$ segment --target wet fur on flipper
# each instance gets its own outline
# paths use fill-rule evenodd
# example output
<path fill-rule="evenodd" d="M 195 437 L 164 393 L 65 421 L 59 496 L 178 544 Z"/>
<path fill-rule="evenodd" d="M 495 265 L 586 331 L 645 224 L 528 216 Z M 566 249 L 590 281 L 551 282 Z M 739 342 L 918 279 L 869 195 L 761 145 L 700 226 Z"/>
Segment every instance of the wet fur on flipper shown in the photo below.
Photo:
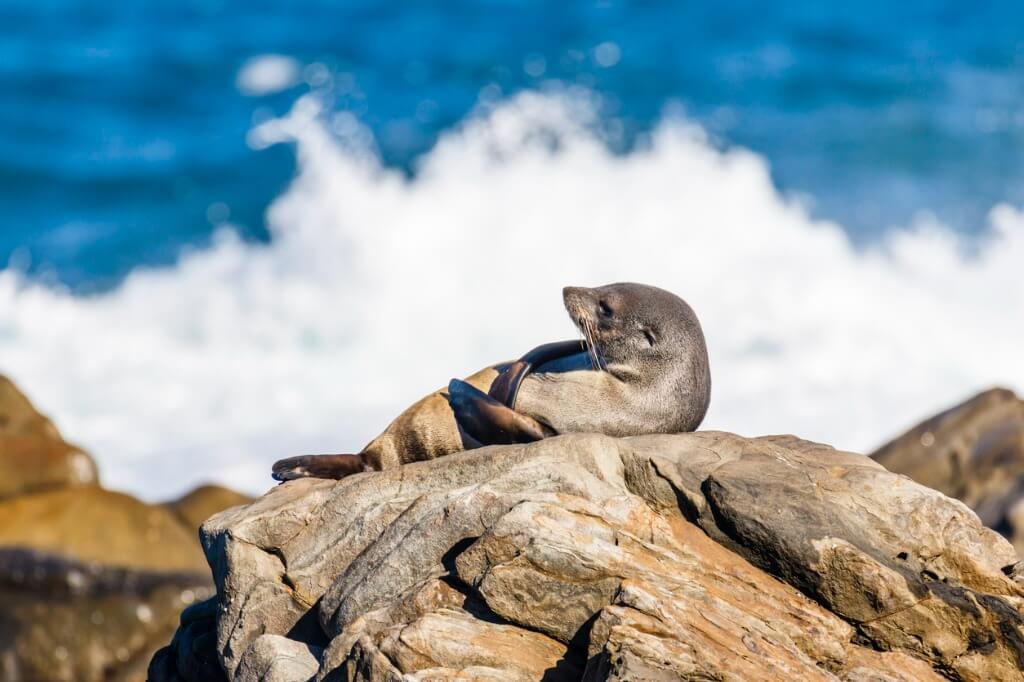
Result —
<path fill-rule="evenodd" d="M 354 473 L 358 473 L 367 470 L 364 460 L 360 455 L 352 454 L 337 454 L 333 455 L 306 455 L 287 458 L 275 462 L 272 468 L 272 478 L 280 482 L 308 477 L 334 479 L 339 479 Z"/>
<path fill-rule="evenodd" d="M 530 417 L 513 410 L 471 385 L 459 379 L 452 379 L 449 384 L 447 398 L 459 427 L 474 440 L 484 445 L 497 444 L 526 443 L 536 441 L 555 434 L 553 430 Z"/>

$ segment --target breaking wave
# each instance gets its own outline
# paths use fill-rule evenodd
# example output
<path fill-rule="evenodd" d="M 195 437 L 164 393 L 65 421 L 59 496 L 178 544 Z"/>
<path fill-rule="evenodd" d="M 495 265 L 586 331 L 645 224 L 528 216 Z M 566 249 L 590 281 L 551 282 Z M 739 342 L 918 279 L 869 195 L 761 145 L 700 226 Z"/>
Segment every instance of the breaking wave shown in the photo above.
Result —
<path fill-rule="evenodd" d="M 637 280 L 676 291 L 696 308 L 708 339 L 714 378 L 712 406 L 704 426 L 749 434 L 790 432 L 855 450 L 870 449 L 915 420 L 994 383 L 1024 389 L 1024 213 L 1005 204 L 993 208 L 985 235 L 969 241 L 926 217 L 867 246 L 854 246 L 838 224 L 810 219 L 806 205 L 775 190 L 766 160 L 744 149 L 720 150 L 695 125 L 668 115 L 646 141 L 625 155 L 609 152 L 586 98 L 528 92 L 477 114 L 443 136 L 411 178 L 378 163 L 369 135 L 351 115 L 322 112 L 313 94 L 299 100 L 288 117 L 263 124 L 249 135 L 252 146 L 294 142 L 300 170 L 269 211 L 270 245 L 242 242 L 226 225 L 210 248 L 184 254 L 174 268 L 135 270 L 116 290 L 84 298 L 32 282 L 12 267 L 0 272 L 0 364 L 72 440 L 94 452 L 106 483 L 154 499 L 174 495 L 201 481 L 214 480 L 254 493 L 268 486 L 271 460 L 296 453 L 358 450 L 404 406 L 450 379 L 547 341 L 576 335 L 559 301 L 561 286 Z"/>

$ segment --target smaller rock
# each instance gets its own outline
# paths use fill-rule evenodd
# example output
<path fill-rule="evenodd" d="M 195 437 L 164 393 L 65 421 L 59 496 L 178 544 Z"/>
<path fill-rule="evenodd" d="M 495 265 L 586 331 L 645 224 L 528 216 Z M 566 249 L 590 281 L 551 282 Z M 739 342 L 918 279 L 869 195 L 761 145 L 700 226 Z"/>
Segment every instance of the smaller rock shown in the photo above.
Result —
<path fill-rule="evenodd" d="M 180 624 L 169 645 L 157 651 L 150 663 L 147 676 L 148 682 L 226 682 L 226 677 L 218 659 L 216 643 L 216 620 L 218 608 L 216 599 L 212 598 L 191 605 L 181 612 Z"/>
<path fill-rule="evenodd" d="M 25 395 L 6 376 L 0 375 L 0 432 L 13 434 L 37 436 L 53 440 L 60 440 L 61 436 L 56 428 L 50 420 L 38 412 Z"/>
<path fill-rule="evenodd" d="M 211 516 L 227 509 L 252 502 L 252 498 L 225 487 L 217 485 L 203 485 L 194 489 L 177 500 L 162 505 L 175 514 L 187 528 L 198 530 L 202 523 Z"/>
<path fill-rule="evenodd" d="M 58 439 L 34 435 L 16 434 L 0 432 L 0 500 L 18 495 L 50 489 L 98 484 L 98 475 L 95 463 L 90 456 L 78 448 Z"/>
<path fill-rule="evenodd" d="M 117 569 L 24 550 L 0 550 L 0 678 L 13 682 L 45 680 L 56 682 L 94 682 L 141 679 L 153 651 L 171 637 L 180 608 L 197 597 L 204 597 L 212 591 L 205 575 Z"/>
<path fill-rule="evenodd" d="M 279 635 L 266 634 L 258 637 L 242 656 L 234 682 L 302 682 L 312 679 L 316 674 L 320 664 L 318 659 L 322 654 L 322 650 Z"/>
<path fill-rule="evenodd" d="M 481 600 L 451 579 L 434 576 L 405 592 L 391 605 L 365 614 L 352 623 L 343 634 L 331 641 L 324 654 L 318 679 L 415 680 L 572 680 L 579 679 L 581 670 L 576 662 L 566 660 L 567 646 L 540 633 L 505 623 Z"/>
<path fill-rule="evenodd" d="M 128 495 L 91 486 L 56 490 L 21 496 L 0 501 L 0 547 L 15 547 L 46 551 L 82 561 L 142 570 L 207 572 L 207 565 L 194 532 L 186 529 L 176 516 L 166 509 L 148 505 Z"/>
<path fill-rule="evenodd" d="M 0 500 L 20 494 L 56 488 L 98 484 L 98 476 L 95 463 L 90 456 L 78 448 L 65 442 L 52 422 L 37 411 L 29 400 L 5 377 L 0 374 Z"/>
<path fill-rule="evenodd" d="M 974 510 L 984 524 L 1008 537 L 1019 553 L 1024 549 L 1024 534 L 1019 511 L 1014 508 L 1024 497 L 1024 402 L 1008 389 L 990 389 L 926 420 L 877 450 L 872 457 L 891 471 L 906 475 L 924 485 L 961 500 Z"/>

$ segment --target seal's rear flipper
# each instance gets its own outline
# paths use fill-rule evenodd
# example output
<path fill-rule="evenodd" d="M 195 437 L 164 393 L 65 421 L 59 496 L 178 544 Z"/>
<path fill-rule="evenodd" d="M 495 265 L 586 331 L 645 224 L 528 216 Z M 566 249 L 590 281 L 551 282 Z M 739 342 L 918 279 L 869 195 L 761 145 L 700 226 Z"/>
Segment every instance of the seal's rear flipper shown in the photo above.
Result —
<path fill-rule="evenodd" d="M 368 470 L 361 456 L 353 454 L 338 454 L 336 455 L 310 455 L 293 457 L 280 460 L 275 463 L 272 468 L 272 477 L 278 481 L 286 481 L 306 477 L 333 479 L 343 478 L 351 474 Z"/>
<path fill-rule="evenodd" d="M 521 443 L 533 442 L 555 434 L 553 430 L 530 417 L 512 410 L 466 382 L 454 378 L 448 385 L 448 400 L 460 429 L 481 445 Z"/>

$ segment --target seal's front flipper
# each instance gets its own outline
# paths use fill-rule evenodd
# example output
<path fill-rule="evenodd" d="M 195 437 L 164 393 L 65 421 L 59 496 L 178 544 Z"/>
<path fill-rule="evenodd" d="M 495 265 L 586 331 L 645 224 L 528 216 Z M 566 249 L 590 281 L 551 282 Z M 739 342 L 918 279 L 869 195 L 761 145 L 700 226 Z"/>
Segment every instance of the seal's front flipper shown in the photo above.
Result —
<path fill-rule="evenodd" d="M 512 410 L 471 385 L 458 379 L 453 379 L 448 385 L 448 400 L 460 429 L 473 440 L 483 445 L 521 443 L 533 442 L 556 434 L 553 430 L 530 417 Z"/>
<path fill-rule="evenodd" d="M 586 342 L 578 340 L 547 343 L 531 350 L 515 362 L 500 368 L 499 375 L 491 385 L 488 395 L 500 403 L 514 409 L 515 401 L 520 385 L 527 375 L 546 363 L 557 363 L 576 355 L 588 358 Z"/>
<path fill-rule="evenodd" d="M 310 455 L 293 457 L 280 460 L 275 463 L 272 468 L 272 477 L 278 481 L 285 481 L 307 477 L 331 479 L 340 479 L 352 474 L 368 470 L 365 463 L 360 455 L 350 454 L 339 454 L 337 455 Z"/>

